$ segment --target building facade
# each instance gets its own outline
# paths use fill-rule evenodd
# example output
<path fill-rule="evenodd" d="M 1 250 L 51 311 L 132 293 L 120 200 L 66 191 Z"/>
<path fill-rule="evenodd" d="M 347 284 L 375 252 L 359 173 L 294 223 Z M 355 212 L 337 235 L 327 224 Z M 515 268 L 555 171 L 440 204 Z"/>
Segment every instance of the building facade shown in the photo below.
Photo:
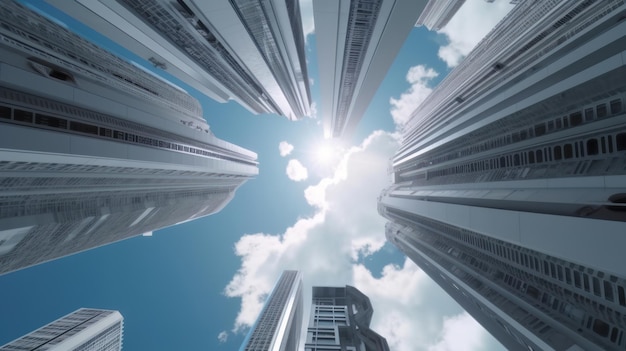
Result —
<path fill-rule="evenodd" d="M 385 338 L 369 328 L 373 312 L 373 308 L 368 297 L 352 286 L 343 287 L 312 287 L 312 305 L 305 347 L 305 351 L 329 351 L 333 350 L 344 351 L 388 351 L 389 347 Z"/>
<path fill-rule="evenodd" d="M 313 6 L 320 82 L 321 108 L 325 137 L 349 137 L 364 114 L 370 102 L 407 37 L 427 3 L 427 0 L 313 0 Z"/>
<path fill-rule="evenodd" d="M 298 350 L 303 316 L 302 277 L 301 272 L 295 271 L 284 271 L 275 286 L 272 292 L 268 298 L 257 320 L 242 344 L 240 351 L 283 351 Z"/>
<path fill-rule="evenodd" d="M 403 131 L 403 142 L 389 166 L 393 184 L 381 193 L 378 211 L 390 221 L 385 232 L 388 239 L 399 247 L 509 350 L 625 350 L 626 346 L 626 267 L 621 249 L 626 245 L 626 216 L 624 204 L 626 200 L 626 46 L 626 4 L 622 1 L 526 1 L 520 2 L 415 111 Z"/>
<path fill-rule="evenodd" d="M 123 317 L 118 311 L 95 309 L 81 308 L 49 324 L 0 347 L 0 351 L 121 351 L 123 335 Z"/>
<path fill-rule="evenodd" d="M 114 0 L 79 1 L 47 0 L 53 5 L 162 69 L 175 76 L 209 97 L 220 102 L 234 100 L 253 113 L 275 113 L 293 120 L 310 115 L 311 100 L 304 48 L 304 39 L 298 0 L 257 0 L 253 1 L 233 0 L 215 0 L 211 1 L 193 0 Z"/>
<path fill-rule="evenodd" d="M 425 26 L 428 30 L 437 31 L 443 28 L 450 20 L 464 3 L 466 0 L 430 0 L 421 14 L 416 23 L 416 26 Z"/>
<path fill-rule="evenodd" d="M 216 138 L 203 118 L 199 102 L 180 89 L 90 43 L 57 24 L 12 1 L 2 1 L 0 5 L 0 194 L 0 274 L 214 213 L 228 203 L 238 186 L 258 173 L 255 153 Z"/>

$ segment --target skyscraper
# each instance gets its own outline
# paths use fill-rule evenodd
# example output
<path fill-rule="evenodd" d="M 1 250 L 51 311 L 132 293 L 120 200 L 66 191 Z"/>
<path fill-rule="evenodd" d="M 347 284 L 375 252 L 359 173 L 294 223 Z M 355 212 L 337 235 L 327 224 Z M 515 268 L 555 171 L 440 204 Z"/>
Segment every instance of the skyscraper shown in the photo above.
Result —
<path fill-rule="evenodd" d="M 378 211 L 390 221 L 385 232 L 389 240 L 400 248 L 509 350 L 571 350 L 624 349 L 626 345 L 626 267 L 622 249 L 626 246 L 626 219 L 624 203 L 626 196 L 626 120 L 625 116 L 626 86 L 626 4 L 622 1 L 526 1 L 519 3 L 415 111 L 403 132 L 403 143 L 391 163 L 393 185 L 381 193 Z"/>
<path fill-rule="evenodd" d="M 320 82 L 321 106 L 325 137 L 336 137 L 349 136 L 355 129 L 400 49 L 427 3 L 427 0 L 313 0 L 313 6 Z"/>
<path fill-rule="evenodd" d="M 416 26 L 424 26 L 431 30 L 437 31 L 441 29 L 446 25 L 459 9 L 464 4 L 465 0 L 430 0 L 421 14 L 417 21 Z"/>
<path fill-rule="evenodd" d="M 373 351 L 388 351 L 389 347 L 385 338 L 369 328 L 370 323 L 373 313 L 373 308 L 368 297 L 352 286 L 344 287 L 312 287 L 312 305 L 305 347 L 305 351 L 348 350 Z"/>
<path fill-rule="evenodd" d="M 123 316 L 117 311 L 81 308 L 49 324 L 0 347 L 0 351 L 31 351 L 35 350 L 58 351 L 118 351 L 122 350 Z"/>
<path fill-rule="evenodd" d="M 282 274 L 265 304 L 257 320 L 245 339 L 239 351 L 285 351 L 296 350 L 299 344 L 302 322 L 303 309 L 302 288 L 302 277 L 300 272 L 285 270 Z"/>
<path fill-rule="evenodd" d="M 104 0 L 86 1 L 46 0 L 50 3 L 145 59 L 219 102 L 234 100 L 253 113 L 275 113 L 293 120 L 310 114 L 310 99 L 309 83 L 304 50 L 304 41 L 299 4 L 298 0 L 264 0 L 244 1 L 214 0 L 210 1 L 196 0 Z"/>
<path fill-rule="evenodd" d="M 133 64 L 126 62 L 51 21 L 12 1 L 1 1 L 0 6 L 0 196 L 0 274 L 210 214 L 220 210 L 232 198 L 237 187 L 258 173 L 256 154 L 216 138 L 203 118 L 200 103 L 178 87 L 168 84 Z"/>

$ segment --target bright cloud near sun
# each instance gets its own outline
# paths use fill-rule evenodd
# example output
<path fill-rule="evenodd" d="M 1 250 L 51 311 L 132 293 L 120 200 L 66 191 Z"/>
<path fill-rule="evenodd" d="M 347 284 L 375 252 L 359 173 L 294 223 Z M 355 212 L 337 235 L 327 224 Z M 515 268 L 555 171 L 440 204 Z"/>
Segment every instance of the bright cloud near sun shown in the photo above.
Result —
<path fill-rule="evenodd" d="M 450 67 L 455 67 L 480 41 L 514 6 L 507 1 L 500 0 L 492 3 L 488 3 L 484 1 L 471 0 L 464 3 L 455 15 L 449 22 L 439 33 L 446 35 L 448 39 L 448 44 L 439 48 L 438 56 Z"/>
<path fill-rule="evenodd" d="M 429 84 L 432 79 L 438 76 L 438 73 L 434 70 L 423 65 L 418 65 L 410 68 L 406 76 L 407 82 L 411 84 L 410 88 L 397 99 L 392 97 L 389 101 L 391 105 L 390 112 L 396 125 L 404 125 L 410 118 L 411 114 L 426 98 L 432 91 L 432 89 Z"/>
<path fill-rule="evenodd" d="M 288 163 L 286 169 L 286 173 L 288 178 L 296 182 L 306 180 L 308 177 L 308 172 L 307 168 L 303 166 L 301 162 L 296 159 L 291 159 Z"/>
<path fill-rule="evenodd" d="M 285 141 L 281 141 L 279 144 L 279 151 L 281 156 L 284 157 L 288 155 L 294 150 L 294 146 L 289 143 Z"/>
<path fill-rule="evenodd" d="M 408 258 L 402 266 L 387 265 L 380 276 L 371 272 L 361 263 L 362 259 L 380 250 L 385 245 L 384 226 L 386 220 L 377 213 L 377 199 L 382 189 L 388 185 L 387 163 L 399 145 L 397 135 L 376 130 L 359 145 L 343 152 L 333 174 L 306 189 L 304 196 L 315 211 L 312 215 L 299 219 L 282 233 L 264 233 L 246 234 L 235 244 L 235 254 L 241 258 L 241 266 L 224 291 L 226 296 L 241 298 L 241 307 L 233 326 L 233 332 L 244 332 L 253 324 L 276 280 L 284 269 L 297 269 L 303 272 L 303 288 L 305 305 L 311 300 L 311 286 L 316 285 L 339 286 L 354 285 L 370 297 L 375 310 L 371 327 L 386 337 L 392 349 L 399 351 L 427 350 L 440 344 L 448 346 L 455 335 L 441 333 L 446 327 L 446 321 L 463 315 L 461 309 Z M 473 320 L 460 319 L 460 323 L 473 331 Z M 469 343 L 473 350 L 483 350 L 484 342 Z M 305 308 L 304 325 L 308 323 L 309 310 Z M 478 341 L 484 336 L 485 331 L 475 332 Z"/>

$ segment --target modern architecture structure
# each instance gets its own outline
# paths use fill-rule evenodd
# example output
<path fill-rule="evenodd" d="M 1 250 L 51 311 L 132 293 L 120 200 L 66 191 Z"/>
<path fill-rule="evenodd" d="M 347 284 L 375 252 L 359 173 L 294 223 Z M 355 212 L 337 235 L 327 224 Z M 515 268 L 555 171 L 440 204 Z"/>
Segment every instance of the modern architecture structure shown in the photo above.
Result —
<path fill-rule="evenodd" d="M 234 100 L 253 113 L 275 113 L 293 120 L 310 114 L 311 100 L 304 48 L 304 39 L 298 0 L 208 0 L 97 0 L 93 1 L 73 0 L 47 0 L 48 2 L 91 27 L 160 68 L 175 76 L 204 94 L 219 102 Z"/>
<path fill-rule="evenodd" d="M 232 198 L 237 187 L 258 173 L 255 153 L 216 138 L 203 118 L 199 102 L 182 90 L 92 44 L 57 24 L 12 1 L 1 1 L 0 10 L 0 274 L 210 214 L 220 210 Z"/>
<path fill-rule="evenodd" d="M 312 305 L 305 347 L 305 351 L 327 351 L 331 350 L 352 351 L 388 351 L 389 347 L 385 338 L 369 328 L 373 313 L 373 309 L 368 297 L 352 286 L 343 287 L 312 287 Z"/>
<path fill-rule="evenodd" d="M 257 320 L 242 344 L 240 351 L 289 351 L 298 349 L 302 324 L 303 314 L 302 281 L 302 274 L 298 271 L 290 271 L 286 270 L 282 274 L 268 298 Z"/>
<path fill-rule="evenodd" d="M 407 37 L 427 3 L 427 0 L 314 0 L 313 4 L 321 99 L 321 108 L 325 137 L 348 137 L 353 132 Z"/>
<path fill-rule="evenodd" d="M 118 351 L 122 350 L 123 318 L 118 311 L 95 309 L 81 308 L 49 324 L 0 347 L 0 351 L 32 351 L 36 350 L 55 351 Z"/>
<path fill-rule="evenodd" d="M 385 234 L 509 350 L 626 350 L 626 266 L 622 248 L 626 247 L 626 79 L 626 2 L 619 0 L 596 1 L 526 0 L 517 5 L 415 111 L 403 132 L 403 143 L 389 166 L 394 184 L 380 194 L 379 212 L 390 220 Z"/>
<path fill-rule="evenodd" d="M 466 0 L 430 0 L 421 14 L 416 23 L 416 26 L 424 26 L 430 30 L 437 31 L 443 28 L 450 20 L 464 3 Z"/>

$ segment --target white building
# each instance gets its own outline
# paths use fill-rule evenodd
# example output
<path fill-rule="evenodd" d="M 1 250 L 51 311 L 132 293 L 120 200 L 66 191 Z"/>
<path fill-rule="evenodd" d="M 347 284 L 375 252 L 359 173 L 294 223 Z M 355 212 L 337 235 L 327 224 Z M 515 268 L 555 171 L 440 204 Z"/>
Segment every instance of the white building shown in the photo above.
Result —
<path fill-rule="evenodd" d="M 310 99 L 309 84 L 304 51 L 304 41 L 298 0 L 257 0 L 253 1 L 203 0 L 103 0 L 85 1 L 47 0 L 48 2 L 160 68 L 175 76 L 214 100 L 221 102 L 234 100 L 253 113 L 275 113 L 293 120 L 310 115 Z"/>
<path fill-rule="evenodd" d="M 123 335 L 123 316 L 117 311 L 81 308 L 49 324 L 0 347 L 0 351 L 30 351 L 34 350 L 49 351 L 121 351 Z"/>
<path fill-rule="evenodd" d="M 626 198 L 626 30 L 626 4 L 622 1 L 525 1 L 516 6 L 415 111 L 403 132 L 403 143 L 391 163 L 393 185 L 382 192 L 378 211 L 390 221 L 386 236 L 459 302 L 468 312 L 509 349 L 558 350 L 624 349 L 626 345 L 626 261 L 622 252 L 626 244 L 626 217 L 623 204 Z"/>
<path fill-rule="evenodd" d="M 387 72 L 427 3 L 425 0 L 313 0 L 313 6 L 320 82 L 321 104 L 321 114 L 323 121 L 325 137 L 349 137 L 362 117 Z"/>
<path fill-rule="evenodd" d="M 460 7 L 464 4 L 465 0 L 430 0 L 421 14 L 417 21 L 416 26 L 424 26 L 430 30 L 437 31 L 443 28 L 457 12 Z"/>
<path fill-rule="evenodd" d="M 199 103 L 185 92 L 96 46 L 43 17 L 12 1 L 1 1 L 0 6 L 0 161 L 0 274 L 217 212 L 232 198 L 237 187 L 258 173 L 255 153 L 216 138 L 202 117 Z"/>
<path fill-rule="evenodd" d="M 249 332 L 241 346 L 240 351 L 286 351 L 295 350 L 299 347 L 299 343 L 303 317 L 302 274 L 298 271 L 289 271 L 285 270 L 281 275 L 265 304 L 253 327 Z"/>
<path fill-rule="evenodd" d="M 317 286 L 312 288 L 312 296 L 311 311 L 305 346 L 305 351 L 329 351 L 333 350 L 360 351 L 389 351 L 389 347 L 385 338 L 378 334 L 369 327 L 373 314 L 373 308 L 368 297 L 354 287 L 348 285 L 344 287 L 321 287 Z"/>

